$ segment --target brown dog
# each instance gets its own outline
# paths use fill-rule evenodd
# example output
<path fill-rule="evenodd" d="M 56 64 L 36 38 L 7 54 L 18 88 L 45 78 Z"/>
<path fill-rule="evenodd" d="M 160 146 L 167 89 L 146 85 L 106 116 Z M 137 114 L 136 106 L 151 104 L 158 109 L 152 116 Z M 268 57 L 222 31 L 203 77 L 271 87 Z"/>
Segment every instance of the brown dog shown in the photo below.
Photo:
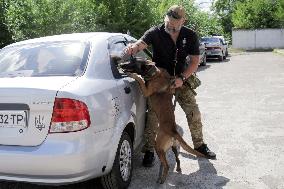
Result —
<path fill-rule="evenodd" d="M 153 62 L 143 59 L 135 59 L 119 66 L 126 72 L 130 72 L 129 76 L 138 81 L 141 88 L 142 92 L 145 97 L 149 97 L 151 102 L 152 107 L 157 116 L 159 123 L 159 128 L 157 132 L 155 148 L 157 154 L 161 162 L 161 165 L 158 182 L 162 184 L 165 181 L 168 174 L 169 166 L 166 159 L 166 153 L 171 146 L 175 156 L 177 164 L 177 171 L 181 173 L 180 162 L 178 157 L 178 153 L 175 140 L 181 145 L 181 147 L 189 153 L 199 156 L 204 157 L 204 155 L 198 152 L 193 149 L 188 145 L 177 131 L 174 113 L 174 108 L 172 102 L 173 91 L 171 87 L 174 78 L 171 77 L 166 70 L 162 69 L 158 69 Z M 142 76 L 145 79 L 143 80 L 138 74 Z"/>

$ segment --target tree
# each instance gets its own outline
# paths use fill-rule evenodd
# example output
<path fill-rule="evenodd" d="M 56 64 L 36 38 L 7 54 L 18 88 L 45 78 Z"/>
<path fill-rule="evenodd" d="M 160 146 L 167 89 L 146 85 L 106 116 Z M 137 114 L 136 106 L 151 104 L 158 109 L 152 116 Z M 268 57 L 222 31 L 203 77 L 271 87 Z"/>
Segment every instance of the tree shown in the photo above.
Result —
<path fill-rule="evenodd" d="M 7 22 L 9 29 L 11 32 L 15 41 L 37 37 L 59 34 L 64 33 L 76 32 L 78 29 L 76 23 L 77 16 L 77 4 L 87 2 L 87 0 L 79 0 L 81 1 L 71 0 L 64 1 L 58 0 L 22 0 L 24 1 L 11 0 L 6 14 Z M 91 7 L 89 6 L 84 7 L 88 10 Z"/>
<path fill-rule="evenodd" d="M 7 20 L 9 28 L 13 35 L 13 39 L 16 41 L 37 37 L 59 34 L 63 33 L 82 32 L 107 31 L 110 32 L 121 32 L 126 33 L 129 29 L 132 34 L 137 36 L 141 35 L 145 28 L 149 27 L 152 22 L 154 17 L 149 4 L 147 0 L 114 0 L 110 1 L 96 0 L 68 0 L 64 1 L 60 0 L 24 0 L 20 1 L 12 0 L 7 11 Z"/>
<path fill-rule="evenodd" d="M 98 13 L 95 18 L 96 19 L 96 23 L 98 26 L 96 30 L 101 31 L 120 32 L 125 33 L 129 30 L 134 37 L 140 37 L 147 28 L 150 27 L 153 22 L 154 18 L 154 13 L 151 8 L 151 5 L 148 0 L 113 0 L 111 1 L 102 1 L 98 3 L 98 7 L 97 11 Z"/>
<path fill-rule="evenodd" d="M 235 28 L 244 29 L 248 29 L 269 28 L 277 28 L 281 26 L 281 22 L 279 22 L 280 17 L 281 15 L 281 11 L 280 0 L 247 0 L 249 1 L 241 2 L 237 3 L 236 6 L 232 19 Z"/>
<path fill-rule="evenodd" d="M 189 27 L 194 29 L 199 35 L 200 36 L 204 36 L 211 35 L 217 33 L 221 35 L 225 34 L 224 33 L 222 27 L 222 26 L 215 15 L 213 15 L 207 12 L 200 11 L 193 3 L 189 1 L 183 4 L 187 12 L 187 17 L 188 19 L 186 25 Z"/>
<path fill-rule="evenodd" d="M 280 1 L 279 4 L 280 2 L 279 8 L 277 13 L 276 11 L 276 16 L 279 21 L 279 24 L 281 28 L 284 28 L 284 1 Z"/>
<path fill-rule="evenodd" d="M 213 10 L 218 17 L 220 22 L 223 27 L 224 32 L 227 33 L 231 34 L 232 32 L 233 25 L 232 18 L 232 13 L 234 12 L 236 3 L 239 2 L 243 2 L 246 0 L 216 0 L 214 4 L 213 5 Z"/>
<path fill-rule="evenodd" d="M 1 48 L 7 45 L 12 42 L 12 38 L 8 30 L 8 28 L 6 24 L 5 14 L 7 5 L 8 2 L 3 0 L 2 1 L 1 3 L 0 1 L 0 48 Z"/>
<path fill-rule="evenodd" d="M 110 1 L 106 0 L 25 0 L 4 0 L 10 2 L 6 6 L 4 16 L 6 25 L 14 41 L 18 41 L 32 38 L 65 33 L 80 32 L 93 32 L 98 31 L 119 32 L 126 33 L 128 30 L 134 37 L 138 38 L 150 27 L 159 23 L 163 23 L 164 16 L 169 6 L 176 4 L 180 4 L 184 6 L 186 10 L 188 20 L 186 26 L 194 29 L 201 35 L 207 35 L 211 33 L 222 33 L 222 29 L 218 23 L 215 17 L 208 13 L 202 12 L 194 5 L 193 0 L 114 0 Z"/>

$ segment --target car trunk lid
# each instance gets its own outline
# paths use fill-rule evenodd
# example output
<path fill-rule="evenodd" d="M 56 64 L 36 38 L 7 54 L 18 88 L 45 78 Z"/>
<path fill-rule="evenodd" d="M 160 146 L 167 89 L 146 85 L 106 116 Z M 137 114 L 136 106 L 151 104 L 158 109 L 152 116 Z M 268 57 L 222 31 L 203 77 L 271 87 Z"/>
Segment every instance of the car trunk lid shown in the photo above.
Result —
<path fill-rule="evenodd" d="M 37 77 L 39 78 L 31 77 L 18 77 L 14 78 L 0 78 L 0 145 L 10 145 L 33 146 L 40 145 L 45 139 L 48 133 L 53 110 L 54 101 L 58 90 L 76 78 L 72 77 Z"/>

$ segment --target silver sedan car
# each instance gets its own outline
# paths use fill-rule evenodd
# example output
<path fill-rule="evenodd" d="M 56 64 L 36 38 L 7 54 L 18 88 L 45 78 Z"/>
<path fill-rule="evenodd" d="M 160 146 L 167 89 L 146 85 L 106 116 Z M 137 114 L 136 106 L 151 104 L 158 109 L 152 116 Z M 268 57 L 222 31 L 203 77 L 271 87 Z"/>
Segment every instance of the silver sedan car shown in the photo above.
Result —
<path fill-rule="evenodd" d="M 221 61 L 222 61 L 226 58 L 228 54 L 227 45 L 220 37 L 202 37 L 201 40 L 201 42 L 205 44 L 206 52 L 206 56 L 209 58 L 217 58 Z"/>
<path fill-rule="evenodd" d="M 118 69 L 116 59 L 111 58 L 121 55 L 127 43 L 136 40 L 128 35 L 116 33 L 90 33 L 70 34 L 46 37 L 28 40 L 12 44 L 0 50 L 0 180 L 23 181 L 27 182 L 59 185 L 77 182 L 101 176 L 102 183 L 105 188 L 124 188 L 128 186 L 131 180 L 133 164 L 132 159 L 134 150 L 141 144 L 144 129 L 146 104 L 144 98 L 141 94 L 138 84 Z M 140 51 L 139 56 L 148 56 Z"/>

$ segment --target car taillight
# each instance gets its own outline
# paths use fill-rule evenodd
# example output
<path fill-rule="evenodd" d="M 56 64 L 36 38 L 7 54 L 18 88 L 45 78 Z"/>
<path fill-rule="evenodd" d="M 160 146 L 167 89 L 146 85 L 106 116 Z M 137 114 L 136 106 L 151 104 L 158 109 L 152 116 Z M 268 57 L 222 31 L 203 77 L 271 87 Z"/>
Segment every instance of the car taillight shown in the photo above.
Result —
<path fill-rule="evenodd" d="M 85 103 L 82 102 L 77 100 L 65 98 L 55 98 L 50 128 L 49 133 L 67 132 L 71 132 L 78 131 L 88 128 L 90 125 L 90 118 L 88 109 Z"/>

